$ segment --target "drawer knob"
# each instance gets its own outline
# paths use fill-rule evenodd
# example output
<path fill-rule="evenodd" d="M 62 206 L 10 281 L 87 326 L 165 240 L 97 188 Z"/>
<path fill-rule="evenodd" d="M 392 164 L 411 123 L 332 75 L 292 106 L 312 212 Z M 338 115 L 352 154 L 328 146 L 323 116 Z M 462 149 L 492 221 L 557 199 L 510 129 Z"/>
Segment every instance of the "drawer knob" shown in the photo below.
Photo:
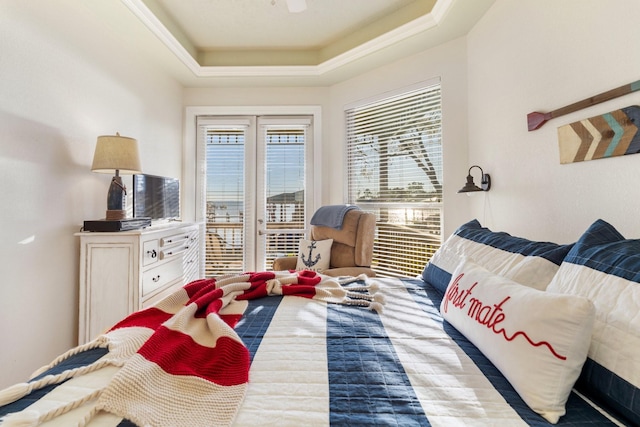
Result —
<path fill-rule="evenodd" d="M 160 275 L 156 275 L 158 276 L 152 277 L 152 281 L 154 282 L 158 282 L 160 279 Z"/>
<path fill-rule="evenodd" d="M 155 258 L 157 257 L 157 253 L 155 249 L 153 250 L 147 251 L 147 253 L 151 258 Z"/>

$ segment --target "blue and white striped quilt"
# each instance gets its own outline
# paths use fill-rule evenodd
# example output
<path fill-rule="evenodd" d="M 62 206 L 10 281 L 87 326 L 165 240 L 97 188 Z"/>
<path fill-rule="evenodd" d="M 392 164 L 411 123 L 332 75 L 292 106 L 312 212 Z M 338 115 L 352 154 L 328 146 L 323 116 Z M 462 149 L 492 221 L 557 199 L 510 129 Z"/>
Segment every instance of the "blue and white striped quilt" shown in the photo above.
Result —
<path fill-rule="evenodd" d="M 234 425 L 241 426 L 460 426 L 546 426 L 550 424 L 527 407 L 500 373 L 480 352 L 439 315 L 441 294 L 420 279 L 376 279 L 387 301 L 381 314 L 358 307 L 330 304 L 299 297 L 274 297 L 252 300 L 236 330 L 250 351 L 252 361 L 248 391 Z M 560 419 L 559 426 L 592 426 L 627 425 L 606 415 L 573 392 L 567 405 L 567 414 Z M 73 379 L 55 388 L 42 391 L 0 409 L 0 415 L 34 405 L 54 405 L 56 389 L 94 387 L 107 380 L 99 378 L 99 372 L 87 383 L 79 384 Z M 89 425 L 126 427 L 132 423 L 104 413 Z M 70 420 L 79 417 L 91 408 L 78 408 L 50 425 L 74 425 Z M 73 358 L 67 362 L 89 363 L 102 355 L 103 350 L 93 350 Z"/>

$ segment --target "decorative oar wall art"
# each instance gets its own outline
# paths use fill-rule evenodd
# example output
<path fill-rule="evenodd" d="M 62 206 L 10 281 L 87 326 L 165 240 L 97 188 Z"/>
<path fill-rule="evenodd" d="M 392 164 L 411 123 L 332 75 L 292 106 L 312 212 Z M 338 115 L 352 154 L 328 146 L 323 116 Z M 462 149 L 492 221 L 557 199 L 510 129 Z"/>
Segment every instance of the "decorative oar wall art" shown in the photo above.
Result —
<path fill-rule="evenodd" d="M 638 153 L 640 149 L 640 136 L 638 130 L 640 123 L 640 106 L 631 106 L 622 109 L 563 126 L 558 128 L 558 136 L 560 152 L 560 163 L 563 164 Z M 640 80 L 633 82 L 574 103 L 547 113 L 533 112 L 527 115 L 528 130 L 532 131 L 540 128 L 549 120 L 564 115 L 640 90 Z"/>
<path fill-rule="evenodd" d="M 562 164 L 640 153 L 640 133 L 637 126 L 640 125 L 640 106 L 630 106 L 625 108 L 569 124 L 558 128 L 558 136 L 560 156 L 560 163 Z"/>
<path fill-rule="evenodd" d="M 639 80 L 602 93 L 594 96 L 547 113 L 535 112 L 527 114 L 528 130 L 531 131 L 536 130 L 544 125 L 548 121 L 554 118 L 574 112 L 578 111 L 585 108 L 640 90 L 640 80 Z"/>

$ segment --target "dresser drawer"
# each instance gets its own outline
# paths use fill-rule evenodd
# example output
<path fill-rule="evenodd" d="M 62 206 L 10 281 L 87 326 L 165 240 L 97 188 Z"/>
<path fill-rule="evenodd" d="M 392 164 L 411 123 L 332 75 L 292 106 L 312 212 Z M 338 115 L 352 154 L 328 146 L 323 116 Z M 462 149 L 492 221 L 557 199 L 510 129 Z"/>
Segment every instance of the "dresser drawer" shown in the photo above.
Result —
<path fill-rule="evenodd" d="M 175 258 L 161 265 L 152 268 L 143 272 L 142 283 L 142 296 L 145 297 L 161 289 L 168 284 L 182 277 L 183 272 L 182 263 L 182 257 L 175 257 Z"/>
<path fill-rule="evenodd" d="M 160 250 L 159 256 L 161 260 L 164 260 L 170 258 L 175 257 L 178 255 L 184 254 L 189 250 L 189 246 L 185 245 L 177 245 L 173 247 L 166 249 L 164 249 Z"/>
<path fill-rule="evenodd" d="M 167 236 L 160 239 L 160 245 L 163 247 L 170 247 L 175 245 L 186 244 L 190 239 L 190 235 L 188 231 L 185 231 L 180 233 Z"/>
<path fill-rule="evenodd" d="M 159 257 L 159 243 L 157 239 L 147 241 L 143 242 L 143 246 L 142 263 L 143 267 L 150 265 L 158 261 Z"/>

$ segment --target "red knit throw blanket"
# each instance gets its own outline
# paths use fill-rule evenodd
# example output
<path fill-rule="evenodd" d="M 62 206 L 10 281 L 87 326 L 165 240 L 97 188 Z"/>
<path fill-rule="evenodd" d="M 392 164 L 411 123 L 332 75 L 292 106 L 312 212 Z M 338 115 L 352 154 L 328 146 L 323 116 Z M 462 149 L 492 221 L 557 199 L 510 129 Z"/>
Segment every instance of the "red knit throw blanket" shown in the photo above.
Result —
<path fill-rule="evenodd" d="M 108 365 L 122 366 L 106 387 L 87 396 L 81 401 L 73 402 L 44 414 L 32 413 L 27 410 L 5 417 L 3 425 L 36 425 L 89 401 L 97 399 L 97 404 L 79 425 L 86 425 L 99 411 L 106 411 L 128 419 L 140 426 L 223 426 L 231 424 L 244 398 L 248 381 L 250 358 L 247 350 L 233 328 L 241 318 L 247 304 L 245 300 L 274 295 L 294 295 L 336 303 L 365 306 L 377 309 L 382 308 L 372 295 L 352 291 L 342 287 L 335 279 L 309 271 L 296 272 L 262 272 L 194 281 L 154 306 L 132 314 L 94 341 L 62 355 L 46 368 L 51 367 L 73 354 L 88 348 L 108 346 L 110 352 L 97 362 L 74 373 L 64 373 L 50 379 L 20 384 L 0 392 L 0 403 L 16 400 L 33 390 Z"/>

